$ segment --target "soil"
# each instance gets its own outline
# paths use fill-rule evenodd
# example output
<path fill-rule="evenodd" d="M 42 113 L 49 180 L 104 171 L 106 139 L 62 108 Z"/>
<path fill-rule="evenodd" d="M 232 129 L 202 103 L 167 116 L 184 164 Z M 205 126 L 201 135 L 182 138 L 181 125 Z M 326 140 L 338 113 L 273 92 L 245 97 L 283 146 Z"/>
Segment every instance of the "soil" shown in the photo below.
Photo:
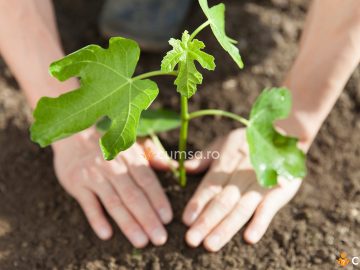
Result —
<path fill-rule="evenodd" d="M 168 174 L 159 174 L 175 211 L 175 219 L 167 228 L 171 237 L 164 247 L 150 246 L 142 250 L 135 250 L 118 230 L 111 240 L 103 242 L 94 235 L 77 203 L 58 184 L 52 166 L 52 153 L 49 148 L 41 149 L 30 141 L 28 132 L 30 111 L 10 72 L 1 61 L 0 69 L 0 270 L 25 269 L 122 269 L 175 269 L 336 269 L 336 259 L 342 250 L 353 256 L 360 256 L 360 99 L 360 69 L 356 70 L 322 128 L 308 155 L 309 173 L 295 199 L 276 216 L 265 236 L 258 244 L 252 246 L 245 243 L 240 232 L 219 253 L 210 254 L 202 248 L 192 249 L 184 243 L 185 228 L 180 218 L 185 204 L 202 177 L 191 177 L 187 188 L 183 190 L 177 186 Z M 240 1 L 227 1 L 228 30 L 231 36 L 240 41 L 239 46 L 246 64 L 245 70 L 239 72 L 228 56 L 223 53 L 208 30 L 199 36 L 208 44 L 207 49 L 218 58 L 216 72 L 206 75 L 205 82 L 191 102 L 190 109 L 209 108 L 220 108 L 247 115 L 252 102 L 263 88 L 281 84 L 281 80 L 294 59 L 301 30 L 309 2 L 304 0 Z M 57 17 L 65 49 L 68 53 L 90 42 L 105 45 L 107 41 L 98 34 L 96 20 L 103 1 L 65 0 L 55 2 Z M 206 118 L 191 125 L 189 147 L 195 149 L 202 148 L 215 137 L 226 133 L 237 126 L 232 120 Z M 161 94 L 154 106 L 163 106 L 177 109 L 179 100 L 170 81 L 159 80 Z M 144 54 L 139 70 L 157 68 L 163 54 Z M 204 19 L 195 3 L 184 27 L 192 29 Z M 161 135 L 169 149 L 176 147 L 177 132 Z"/>

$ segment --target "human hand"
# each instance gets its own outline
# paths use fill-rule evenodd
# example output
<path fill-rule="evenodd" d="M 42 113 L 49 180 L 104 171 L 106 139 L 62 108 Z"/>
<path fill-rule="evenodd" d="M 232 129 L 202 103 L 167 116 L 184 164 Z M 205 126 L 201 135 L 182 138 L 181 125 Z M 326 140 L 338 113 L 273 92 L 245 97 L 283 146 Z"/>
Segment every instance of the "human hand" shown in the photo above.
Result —
<path fill-rule="evenodd" d="M 155 245 L 163 245 L 167 239 L 167 234 L 163 224 L 169 223 L 173 216 L 170 204 L 161 186 L 152 170 L 141 146 L 136 143 L 130 148 L 122 153 L 115 159 L 111 161 L 105 161 L 101 153 L 98 142 L 99 134 L 92 128 L 79 134 L 53 144 L 54 152 L 54 163 L 56 174 L 61 184 L 69 194 L 73 196 L 80 204 L 91 226 L 100 239 L 106 240 L 112 236 L 112 229 L 104 214 L 101 203 L 131 243 L 138 248 L 146 246 L 149 240 Z M 154 168 L 162 168 L 168 166 L 159 159 L 151 161 Z M 151 141 L 143 142 L 151 147 L 151 151 L 155 151 L 155 147 L 152 147 Z"/>
<path fill-rule="evenodd" d="M 253 244 L 259 241 L 264 234 L 275 214 L 287 203 L 291 200 L 301 185 L 301 180 L 287 181 L 279 178 L 279 185 L 270 189 L 263 188 L 258 183 L 250 162 L 245 129 L 238 129 L 231 132 L 226 138 L 218 140 L 207 150 L 220 152 L 219 159 L 215 160 L 205 159 L 191 160 L 186 163 L 187 171 L 195 173 L 202 171 L 211 166 L 209 170 L 185 208 L 183 215 L 183 222 L 190 227 L 186 234 L 186 241 L 190 246 L 197 247 L 203 242 L 205 249 L 215 252 L 219 250 L 250 220 L 244 233 L 244 239 L 249 243 Z"/>

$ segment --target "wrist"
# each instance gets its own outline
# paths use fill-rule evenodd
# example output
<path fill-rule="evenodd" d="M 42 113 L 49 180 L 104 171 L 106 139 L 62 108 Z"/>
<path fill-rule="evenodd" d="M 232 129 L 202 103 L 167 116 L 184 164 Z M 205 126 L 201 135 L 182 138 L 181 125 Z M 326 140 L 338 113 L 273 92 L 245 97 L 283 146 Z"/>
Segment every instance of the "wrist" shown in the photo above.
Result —
<path fill-rule="evenodd" d="M 283 84 L 292 92 L 292 108 L 288 118 L 277 122 L 277 126 L 287 134 L 299 138 L 299 145 L 304 151 L 308 150 L 315 138 L 322 124 L 331 110 L 335 101 L 336 101 L 337 95 L 325 95 L 328 93 L 338 93 L 342 92 L 334 85 L 329 84 L 323 80 L 323 83 L 314 80 L 312 81 L 298 80 L 304 76 L 294 76 L 295 78 L 290 77 L 291 72 Z"/>

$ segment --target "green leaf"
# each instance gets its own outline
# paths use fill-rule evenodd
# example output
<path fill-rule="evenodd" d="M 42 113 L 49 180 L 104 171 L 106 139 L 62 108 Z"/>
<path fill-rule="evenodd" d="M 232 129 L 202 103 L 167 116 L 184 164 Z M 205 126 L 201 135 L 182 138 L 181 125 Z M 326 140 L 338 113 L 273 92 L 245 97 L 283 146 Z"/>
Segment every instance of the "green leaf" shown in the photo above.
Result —
<path fill-rule="evenodd" d="M 149 135 L 167 131 L 180 127 L 181 123 L 180 116 L 176 112 L 168 110 L 162 109 L 156 110 L 149 110 L 143 111 L 137 131 L 137 135 L 141 137 L 147 136 Z"/>
<path fill-rule="evenodd" d="M 193 61 L 188 61 L 184 63 L 180 63 L 178 76 L 177 77 L 174 83 L 177 85 L 177 91 L 182 95 L 188 98 L 189 98 L 193 95 L 194 95 L 197 89 L 197 85 L 201 84 L 203 78 L 201 73 L 197 70 L 195 65 Z"/>
<path fill-rule="evenodd" d="M 180 116 L 176 112 L 168 110 L 162 109 L 156 110 L 146 110 L 142 112 L 141 116 L 137 130 L 137 136 L 142 137 L 167 131 L 180 127 L 181 123 Z M 111 124 L 111 120 L 107 117 L 105 117 L 99 121 L 96 126 L 98 130 L 102 132 L 106 132 L 109 128 Z"/>
<path fill-rule="evenodd" d="M 203 78 L 201 74 L 197 69 L 195 65 L 196 60 L 204 69 L 213 70 L 215 69 L 214 57 L 201 50 L 205 48 L 204 43 L 196 39 L 191 40 L 188 31 L 184 31 L 181 40 L 171 38 L 169 43 L 173 48 L 165 56 L 161 64 L 161 70 L 167 72 L 173 71 L 178 64 L 179 69 L 179 73 L 175 81 L 175 85 L 177 85 L 177 91 L 182 95 L 189 98 L 197 91 L 197 85 L 202 83 Z"/>
<path fill-rule="evenodd" d="M 134 79 L 132 77 L 139 58 L 140 50 L 137 43 L 128 39 L 118 37 L 110 39 L 108 50 L 96 45 L 89 45 L 50 65 L 50 74 L 62 81 L 75 77 L 81 77 L 81 84 L 80 88 L 54 98 L 43 97 L 38 103 L 34 113 L 35 121 L 31 128 L 31 139 L 44 147 L 59 139 L 66 137 L 85 129 L 97 122 L 101 117 L 106 116 L 112 120 L 110 128 L 100 140 L 100 145 L 106 160 L 112 159 L 120 152 L 130 147 L 136 141 L 136 131 L 142 110 L 148 108 L 158 94 L 158 88 L 154 81 Z"/>
<path fill-rule="evenodd" d="M 246 133 L 250 152 L 250 156 L 251 162 L 254 168 L 259 182 L 262 186 L 269 187 L 277 185 L 278 175 L 290 180 L 302 178 L 306 175 L 305 156 L 303 152 L 297 147 L 298 140 L 293 137 L 285 136 L 276 131 L 273 126 L 273 122 L 278 119 L 284 119 L 289 115 L 291 108 L 291 92 L 285 88 L 273 88 L 269 90 L 264 90 L 255 102 L 252 108 L 249 122 Z"/>
<path fill-rule="evenodd" d="M 236 41 L 230 38 L 226 35 L 225 28 L 225 5 L 222 3 L 219 4 L 210 8 L 209 8 L 207 0 L 199 0 L 199 3 L 210 24 L 210 26 L 216 38 L 224 50 L 228 52 L 229 54 L 239 67 L 239 68 L 243 68 L 244 64 L 243 63 L 237 47 L 233 45 Z"/>

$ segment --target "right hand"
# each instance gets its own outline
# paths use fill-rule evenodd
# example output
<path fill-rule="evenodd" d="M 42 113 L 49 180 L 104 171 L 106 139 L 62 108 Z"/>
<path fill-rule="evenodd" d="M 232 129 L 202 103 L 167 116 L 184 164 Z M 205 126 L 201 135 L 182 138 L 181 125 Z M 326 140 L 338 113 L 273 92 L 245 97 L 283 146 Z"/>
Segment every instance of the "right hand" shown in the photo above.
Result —
<path fill-rule="evenodd" d="M 163 190 L 154 173 L 149 167 L 149 163 L 142 147 L 136 143 L 130 148 L 111 161 L 104 161 L 98 142 L 99 136 L 93 127 L 78 134 L 60 141 L 53 144 L 54 154 L 54 163 L 56 174 L 61 184 L 69 194 L 73 196 L 80 204 L 91 226 L 100 239 L 106 240 L 112 236 L 112 228 L 105 216 L 101 203 L 128 239 L 135 247 L 140 248 L 146 246 L 149 240 L 155 245 L 163 245 L 167 239 L 167 233 L 163 224 L 169 223 L 173 216 L 170 204 Z M 150 161 L 153 167 L 164 168 L 168 165 L 160 159 Z M 152 147 L 150 151 L 155 151 L 151 141 L 146 141 L 147 147 Z"/>

